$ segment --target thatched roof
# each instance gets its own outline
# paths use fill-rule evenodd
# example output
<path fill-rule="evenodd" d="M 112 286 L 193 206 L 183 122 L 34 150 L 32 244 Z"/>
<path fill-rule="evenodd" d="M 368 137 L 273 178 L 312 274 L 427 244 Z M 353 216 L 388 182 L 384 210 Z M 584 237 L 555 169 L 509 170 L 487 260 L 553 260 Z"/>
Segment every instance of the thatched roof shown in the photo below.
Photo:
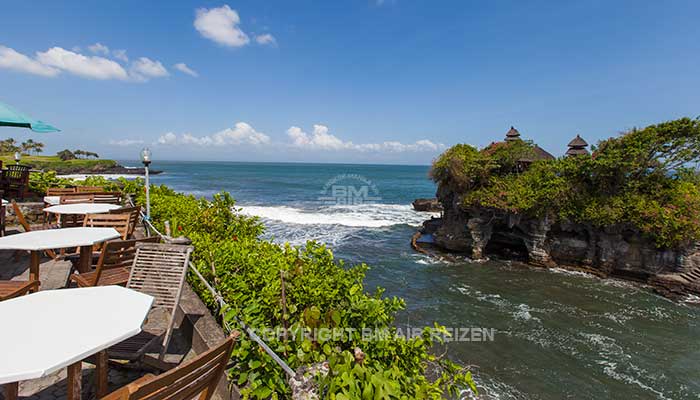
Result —
<path fill-rule="evenodd" d="M 507 141 L 520 140 L 520 135 L 519 131 L 512 126 L 511 127 L 510 129 L 506 134 L 505 140 Z"/>
<path fill-rule="evenodd" d="M 577 134 L 575 138 L 569 142 L 568 146 L 571 147 L 584 147 L 588 146 L 588 143 L 582 138 Z"/>
<path fill-rule="evenodd" d="M 568 146 L 569 148 L 566 153 L 566 156 L 570 156 L 585 155 L 590 154 L 586 148 L 588 145 L 588 143 L 578 135 L 574 139 L 569 142 Z"/>
<path fill-rule="evenodd" d="M 568 156 L 585 155 L 589 154 L 589 151 L 587 149 L 583 148 L 571 148 L 567 150 L 566 155 Z"/>
<path fill-rule="evenodd" d="M 552 160 L 556 158 L 551 154 L 537 145 L 535 144 L 533 148 L 534 153 L 532 157 L 523 157 L 518 161 L 525 162 L 532 162 L 538 160 Z"/>

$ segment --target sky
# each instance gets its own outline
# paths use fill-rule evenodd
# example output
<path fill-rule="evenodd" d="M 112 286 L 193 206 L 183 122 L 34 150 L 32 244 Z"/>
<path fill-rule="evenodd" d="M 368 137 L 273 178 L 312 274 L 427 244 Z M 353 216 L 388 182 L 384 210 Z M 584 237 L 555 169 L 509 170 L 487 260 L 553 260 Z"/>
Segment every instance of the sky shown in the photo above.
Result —
<path fill-rule="evenodd" d="M 700 113 L 700 1 L 411 1 L 406 0 L 262 1 L 38 1 L 4 0 L 0 28 L 0 100 L 63 130 L 57 134 L 40 134 L 16 128 L 0 128 L 0 137 L 45 142 L 47 155 L 66 148 L 95 151 L 105 158 L 136 159 L 143 146 L 151 148 L 154 160 L 274 161 L 427 164 L 452 144 L 467 143 L 480 147 L 502 138 L 511 125 L 554 155 L 563 155 L 567 143 L 578 133 L 591 144 L 631 128 Z"/>

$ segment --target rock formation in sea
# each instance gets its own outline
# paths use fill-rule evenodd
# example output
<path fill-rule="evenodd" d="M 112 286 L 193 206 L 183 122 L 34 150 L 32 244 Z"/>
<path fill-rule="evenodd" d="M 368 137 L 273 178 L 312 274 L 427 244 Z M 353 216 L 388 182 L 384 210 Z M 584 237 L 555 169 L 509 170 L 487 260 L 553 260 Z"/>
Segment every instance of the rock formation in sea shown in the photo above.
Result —
<path fill-rule="evenodd" d="M 492 257 L 521 261 L 531 265 L 546 267 L 559 267 L 581 270 L 603 277 L 617 277 L 651 284 L 659 292 L 670 297 L 691 293 L 700 295 L 700 242 L 694 240 L 686 241 L 670 246 L 659 246 L 650 235 L 646 234 L 630 223 L 614 223 L 601 226 L 569 220 L 553 212 L 540 216 L 524 213 L 517 213 L 494 207 L 481 206 L 464 200 L 468 192 L 454 184 L 454 178 L 437 180 L 437 202 L 441 205 L 442 217 L 426 221 L 418 234 L 414 235 L 411 242 L 414 248 L 423 252 L 445 251 L 449 254 L 460 254 L 475 260 Z M 566 156 L 588 155 L 585 141 L 577 135 L 570 145 Z M 413 204 L 416 209 L 435 206 L 427 199 L 419 199 Z M 521 163 L 517 168 L 518 173 L 530 167 Z M 505 141 L 518 132 L 512 127 Z"/>

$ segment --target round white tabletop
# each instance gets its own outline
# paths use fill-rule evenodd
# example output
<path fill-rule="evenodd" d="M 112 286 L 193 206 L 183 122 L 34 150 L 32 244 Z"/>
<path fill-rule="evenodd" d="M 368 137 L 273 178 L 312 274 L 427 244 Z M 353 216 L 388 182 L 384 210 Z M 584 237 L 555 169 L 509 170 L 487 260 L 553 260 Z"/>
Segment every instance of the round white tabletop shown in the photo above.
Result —
<path fill-rule="evenodd" d="M 154 297 L 118 286 L 94 287 L 43 291 L 0 302 L 0 314 L 5 322 L 0 330 L 0 353 L 3 361 L 0 365 L 0 384 L 8 383 L 43 377 L 59 369 L 70 365 L 139 333 L 153 302 Z"/>
<path fill-rule="evenodd" d="M 119 232 L 113 228 L 74 227 L 72 228 L 52 229 L 26 232 L 8 236 L 0 237 L 0 249 L 7 250 L 17 250 L 38 251 L 52 249 L 75 247 L 89 246 L 120 237 Z"/>
<path fill-rule="evenodd" d="M 43 211 L 56 214 L 96 214 L 105 213 L 122 207 L 114 204 L 94 203 L 75 203 L 73 204 L 65 204 L 47 207 Z"/>

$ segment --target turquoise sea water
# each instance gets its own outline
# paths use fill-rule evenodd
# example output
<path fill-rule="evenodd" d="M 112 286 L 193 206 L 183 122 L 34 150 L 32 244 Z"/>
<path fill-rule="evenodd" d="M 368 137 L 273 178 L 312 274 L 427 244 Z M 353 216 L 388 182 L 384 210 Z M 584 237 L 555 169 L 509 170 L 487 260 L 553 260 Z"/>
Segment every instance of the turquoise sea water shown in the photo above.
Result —
<path fill-rule="evenodd" d="M 700 399 L 700 309 L 690 303 L 675 303 L 654 295 L 647 289 L 622 281 L 601 279 L 560 270 L 543 270 L 506 262 L 439 262 L 413 252 L 408 241 L 418 225 L 430 216 L 412 211 L 409 203 L 416 197 L 434 197 L 435 185 L 428 179 L 426 166 L 398 166 L 244 163 L 156 162 L 152 167 L 166 172 L 153 177 L 154 183 L 163 183 L 185 192 L 208 196 L 222 190 L 231 192 L 245 212 L 261 216 L 272 240 L 301 244 L 312 238 L 332 245 L 336 255 L 352 262 L 367 262 L 371 267 L 366 282 L 368 287 L 383 286 L 388 294 L 404 297 L 408 308 L 397 318 L 400 326 L 419 326 L 438 322 L 446 326 L 493 329 L 494 341 L 449 343 L 444 350 L 453 359 L 472 366 L 483 399 Z M 359 198 L 371 198 L 371 204 L 348 204 Z"/>

